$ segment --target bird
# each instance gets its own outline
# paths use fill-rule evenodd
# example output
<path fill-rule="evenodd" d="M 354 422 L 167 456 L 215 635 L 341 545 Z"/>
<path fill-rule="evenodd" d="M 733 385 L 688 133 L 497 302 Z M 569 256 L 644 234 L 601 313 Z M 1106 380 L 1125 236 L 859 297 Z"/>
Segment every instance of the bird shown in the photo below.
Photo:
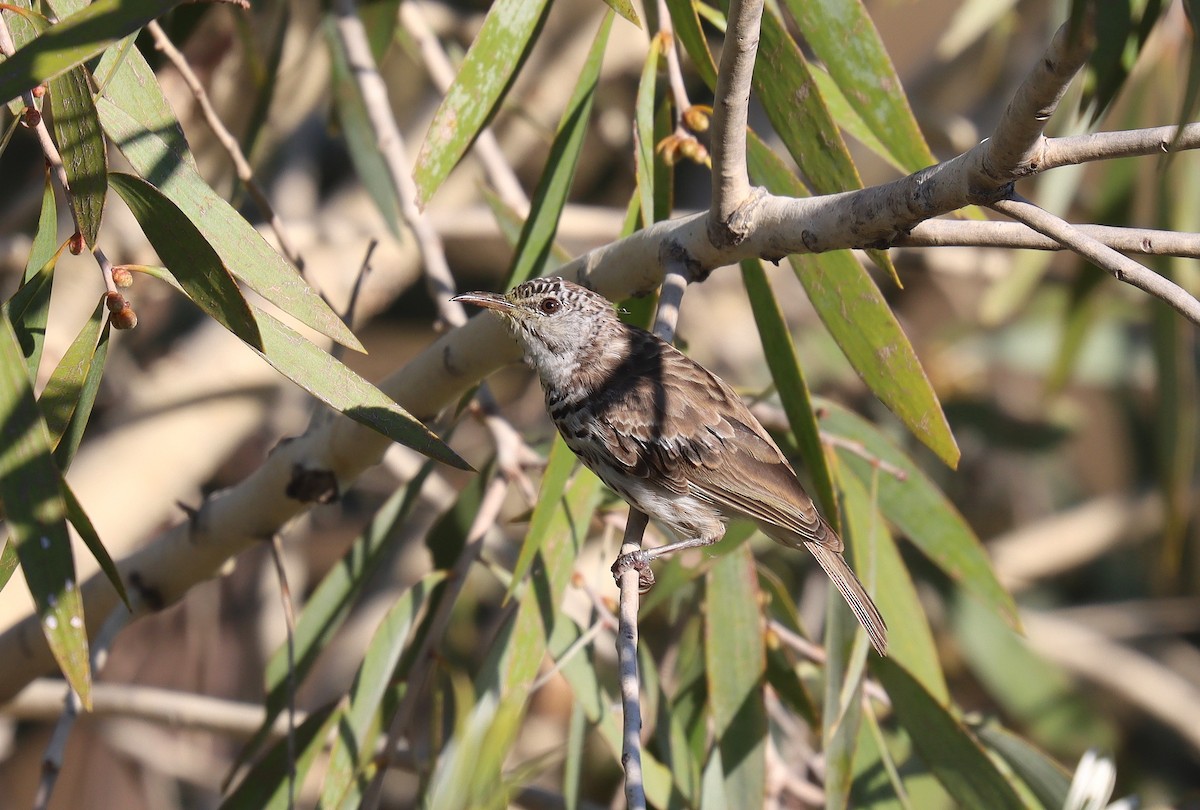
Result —
<path fill-rule="evenodd" d="M 745 517 L 780 545 L 810 551 L 862 625 L 879 655 L 887 654 L 887 626 L 878 609 L 843 556 L 844 542 L 817 510 L 785 455 L 734 390 L 724 381 L 656 335 L 620 320 L 613 304 L 602 295 L 566 279 L 553 277 L 527 280 L 504 294 L 483 291 L 458 294 L 454 300 L 482 307 L 500 315 L 541 382 L 547 410 L 568 448 L 612 490 L 677 537 L 677 541 L 619 557 L 613 573 L 628 565 L 648 573 L 641 584 L 652 584 L 649 562 L 677 550 L 713 545 L 723 537 L 728 518 Z"/>

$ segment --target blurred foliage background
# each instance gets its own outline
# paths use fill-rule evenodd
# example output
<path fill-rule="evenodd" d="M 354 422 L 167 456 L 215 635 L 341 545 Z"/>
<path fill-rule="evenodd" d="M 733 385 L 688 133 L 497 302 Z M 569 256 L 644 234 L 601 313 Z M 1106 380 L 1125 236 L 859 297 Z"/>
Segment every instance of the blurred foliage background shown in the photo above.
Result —
<path fill-rule="evenodd" d="M 996 761 L 1027 804 L 1057 793 L 1089 748 L 1115 758 L 1118 795 L 1138 794 L 1148 806 L 1200 806 L 1200 560 L 1196 516 L 1197 358 L 1195 329 L 1171 311 L 1070 255 L 973 248 L 892 249 L 903 287 L 875 276 L 936 389 L 963 455 L 957 470 L 946 468 L 876 401 L 823 327 L 788 265 L 764 267 L 826 426 L 854 427 L 844 407 L 867 418 L 941 488 L 981 540 L 1019 611 L 1020 634 L 907 544 L 900 544 L 949 695 Z M 374 201 L 342 75 L 331 65 L 328 13 L 318 4 L 266 1 L 246 11 L 215 3 L 181 6 L 162 20 L 244 148 L 305 258 L 305 275 L 343 312 L 370 241 L 379 240 L 357 304 L 355 330 L 370 353 L 342 358 L 368 380 L 382 378 L 435 339 L 435 316 L 411 233 L 395 231 Z M 585 701 L 589 676 L 614 693 L 612 634 L 595 603 L 615 598 L 609 570 L 626 507 L 579 475 L 568 486 L 584 525 L 552 512 L 549 532 L 589 538 L 574 560 L 562 607 L 572 626 L 549 642 L 555 658 L 598 621 L 592 642 L 558 674 L 534 661 L 543 676 L 506 748 L 471 752 L 466 723 L 489 692 L 475 679 L 505 647 L 514 603 L 504 596 L 531 519 L 532 502 L 511 486 L 441 636 L 431 683 L 412 711 L 420 728 L 385 781 L 384 806 L 458 806 L 454 781 L 497 756 L 506 770 L 490 801 L 530 807 L 609 805 L 619 793 L 621 769 Z M 138 329 L 116 336 L 93 416 L 69 479 L 115 558 L 143 543 L 210 492 L 244 479 L 280 439 L 303 432 L 312 402 L 160 282 L 137 279 Z M 286 627 L 278 575 L 266 542 L 173 606 L 121 632 L 100 680 L 212 696 L 241 712 L 227 730 L 178 726 L 120 712 L 82 719 L 71 740 L 52 807 L 214 808 L 261 716 L 264 680 L 278 684 Z M 412 666 L 408 628 L 443 583 L 429 570 L 453 566 L 495 472 L 487 431 L 469 417 L 454 428 L 451 445 L 485 475 L 440 468 L 407 490 L 423 459 L 397 446 L 335 503 L 315 508 L 285 530 L 284 563 L 295 609 L 310 604 L 364 529 L 386 539 L 317 646 L 294 701 L 320 722 L 319 709 L 347 694 L 380 621 L 401 626 L 400 673 Z M 880 0 L 866 3 L 934 156 L 945 160 L 984 138 L 1069 9 L 1066 3 Z M 761 754 L 775 807 L 819 806 L 822 778 L 845 774 L 852 806 L 950 807 L 963 798 L 935 780 L 881 703 L 857 736 L 857 760 L 830 763 L 832 733 L 821 728 L 825 667 L 768 644 L 765 701 L 772 733 Z M 738 528 L 714 554 L 666 565 L 642 612 L 649 752 L 674 764 L 679 807 L 710 795 L 702 760 L 681 764 L 680 750 L 706 751 L 703 624 L 718 596 L 751 563 L 733 551 Z M 1101 23 L 1119 6 L 1148 21 L 1138 35 L 1102 39 L 1095 69 L 1074 85 L 1050 133 L 1153 126 L 1179 121 L 1194 40 L 1182 3 L 1118 3 L 1102 8 Z M 556 239 L 569 256 L 617 238 L 637 189 L 633 116 L 650 42 L 646 31 L 617 18 L 604 55 L 591 117 Z M 1072 221 L 1200 231 L 1200 159 L 1188 153 L 1061 168 L 1030 181 L 1022 193 Z M 606 8 L 599 0 L 554 2 L 492 128 L 527 193 L 543 174 L 557 127 Z M 793 449 L 741 273 L 724 268 L 687 292 L 678 335 L 688 353 L 755 399 Z M 501 287 L 512 262 L 512 222 L 498 210 L 478 162 L 468 155 L 427 206 L 460 290 Z M 395 26 L 396 2 L 362 4 L 396 116 L 415 157 L 439 102 L 409 28 Z M 0 156 L 0 286 L 6 299 L 21 279 L 43 198 L 43 161 L 36 140 L 19 128 Z M 820 640 L 827 604 L 822 576 L 800 555 L 751 539 L 767 614 Z M 30 807 L 56 709 L 53 700 L 0 711 L 0 806 Z M 180 120 L 204 178 L 252 221 L 260 220 L 186 86 L 144 33 L 138 43 Z M 46 356 L 62 357 L 100 292 L 90 258 L 63 256 L 56 273 Z M 553 433 L 531 374 L 513 366 L 490 380 L 503 411 L 538 452 L 550 453 Z M 458 60 L 481 28 L 486 3 L 420 4 L 435 35 Z M 123 262 L 153 264 L 155 256 L 132 217 L 116 204 L 106 210 L 104 245 Z M 682 159 L 668 177 L 676 214 L 708 205 L 709 170 Z M 869 147 L 847 140 L 865 186 L 894 179 L 898 171 Z M 384 674 L 364 725 L 379 736 L 404 692 Z M 339 754 L 322 751 L 297 797 L 310 807 Z M 8 627 L 29 608 L 15 580 L 0 595 L 0 627 Z M 1194 292 L 1200 284 L 1195 261 L 1147 260 Z M 866 472 L 851 533 L 886 487 Z M 246 784 L 279 786 L 287 769 L 267 757 Z M 687 59 L 683 73 L 695 104 L 712 97 Z M 783 154 L 761 107 L 752 104 L 752 126 Z M 267 806 L 244 784 L 230 806 Z M 1050 769 L 1042 794 L 1022 767 Z M 862 764 L 887 762 L 900 769 L 892 781 Z M 871 668 L 891 693 L 904 676 Z M 1011 752 L 1031 743 L 1050 759 Z"/>

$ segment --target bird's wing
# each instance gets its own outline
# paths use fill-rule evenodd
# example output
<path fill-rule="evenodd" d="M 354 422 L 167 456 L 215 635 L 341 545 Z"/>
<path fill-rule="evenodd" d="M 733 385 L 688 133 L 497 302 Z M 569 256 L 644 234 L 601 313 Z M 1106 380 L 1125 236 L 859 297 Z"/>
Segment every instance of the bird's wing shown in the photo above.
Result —
<path fill-rule="evenodd" d="M 667 344 L 646 333 L 639 333 L 640 345 L 631 345 L 630 359 L 592 399 L 602 423 L 611 431 L 606 439 L 627 474 L 645 478 L 672 492 L 691 494 L 725 511 L 742 514 L 763 526 L 776 540 L 797 547 L 808 541 L 841 552 L 842 541 L 823 520 L 797 480 L 794 471 L 773 440 L 733 390 L 719 378 Z"/>

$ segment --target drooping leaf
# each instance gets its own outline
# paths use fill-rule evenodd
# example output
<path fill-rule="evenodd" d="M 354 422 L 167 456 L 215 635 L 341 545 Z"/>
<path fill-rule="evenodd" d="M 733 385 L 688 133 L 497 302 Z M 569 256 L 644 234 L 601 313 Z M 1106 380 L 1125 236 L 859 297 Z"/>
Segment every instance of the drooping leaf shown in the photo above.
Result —
<path fill-rule="evenodd" d="M 8 526 L 28 587 L 34 599 L 43 634 L 56 661 L 85 707 L 91 708 L 91 674 L 82 600 L 78 589 L 66 519 L 66 507 L 59 483 L 59 473 L 53 462 L 48 431 L 36 403 L 16 336 L 6 318 L 0 318 L 0 499 L 5 507 Z"/>
<path fill-rule="evenodd" d="M 85 66 L 78 66 L 52 79 L 48 85 L 47 95 L 50 103 L 52 131 L 63 165 L 71 191 L 69 200 L 84 240 L 89 249 L 94 247 L 100 226 L 107 189 L 107 149 L 93 100 L 90 76 Z"/>
<path fill-rule="evenodd" d="M 889 694 L 896 716 L 908 732 L 918 754 L 960 806 L 988 810 L 1021 810 L 1024 806 L 1014 788 L 990 760 L 975 737 L 950 711 L 930 695 L 903 667 L 887 658 L 874 657 L 869 664 Z"/>
<path fill-rule="evenodd" d="M 537 37 L 549 6 L 548 0 L 498 0 L 491 7 L 479 33 L 469 50 L 453 83 L 435 114 L 417 159 L 414 175 L 418 189 L 418 202 L 423 208 L 498 108 Z"/>
<path fill-rule="evenodd" d="M 576 458 L 560 436 L 556 434 L 547 461 L 547 465 L 541 480 L 539 493 L 517 561 L 513 565 L 512 576 L 505 599 L 511 598 L 523 582 L 541 549 L 542 545 L 564 506 L 563 498 L 567 482 L 576 467 Z"/>
<path fill-rule="evenodd" d="M 405 649 L 408 645 L 415 622 L 431 590 L 445 579 L 447 572 L 435 570 L 407 589 L 389 610 L 375 631 L 352 683 L 349 694 L 349 705 L 343 710 L 339 710 L 336 722 L 337 734 L 322 787 L 321 807 L 341 807 L 358 774 L 374 759 L 380 727 L 381 704 Z"/>
<path fill-rule="evenodd" d="M 42 203 L 37 228 L 27 261 L 21 289 L 5 307 L 26 360 L 30 378 L 35 380 L 40 364 L 47 326 L 52 285 L 50 279 L 56 262 L 57 232 L 57 208 L 49 171 L 47 167 Z M 25 300 L 19 302 L 17 295 Z"/>
<path fill-rule="evenodd" d="M 655 175 L 654 171 L 656 147 L 654 124 L 657 78 L 662 56 L 662 37 L 656 36 L 651 39 L 649 51 L 643 65 L 635 103 L 634 145 L 635 173 L 643 226 L 651 225 L 654 218 Z"/>
<path fill-rule="evenodd" d="M 0 64 L 0 100 L 6 101 L 47 80 L 61 74 L 99 54 L 111 45 L 179 4 L 180 0 L 97 0 L 85 9 L 52 26 Z"/>
<path fill-rule="evenodd" d="M 176 151 L 182 143 L 176 139 L 174 127 L 167 127 L 162 138 L 159 133 L 161 111 L 156 103 L 134 102 L 144 85 L 128 66 L 139 58 L 132 54 L 116 70 L 104 94 L 96 101 L 102 127 L 132 165 L 136 173 L 172 201 L 196 228 L 229 269 L 248 286 L 304 324 L 357 352 L 364 347 L 332 309 L 229 203 L 219 196 L 198 174 L 190 157 L 183 157 Z M 156 84 L 150 84 L 145 91 L 162 95 Z M 151 113 L 151 119 L 139 117 Z"/>
<path fill-rule="evenodd" d="M 768 723 L 763 691 L 766 667 L 763 626 L 758 597 L 758 585 L 753 556 L 748 545 L 743 544 L 734 551 L 721 557 L 708 571 L 706 593 L 705 651 L 715 747 L 720 753 L 725 794 L 730 807 L 760 807 L 765 799 Z"/>
<path fill-rule="evenodd" d="M 985 722 L 973 725 L 973 730 L 985 746 L 998 754 L 1022 780 L 1046 810 L 1057 810 L 1066 806 L 1066 801 L 1071 784 L 1071 776 L 1064 768 L 1024 739 L 994 722 Z"/>
<path fill-rule="evenodd" d="M 157 188 L 137 176 L 114 172 L 111 176 L 112 185 L 126 203 L 160 258 L 191 300 L 240 339 L 259 352 L 264 348 L 258 325 L 248 304 L 226 266 L 206 239 L 185 214 Z"/>
<path fill-rule="evenodd" d="M 115 563 L 104 546 L 94 526 L 65 479 L 60 479 L 68 519 L 97 562 L 101 570 L 112 585 L 126 608 L 132 609 L 123 581 Z"/>
<path fill-rule="evenodd" d="M 827 253 L 794 255 L 790 260 L 815 309 L 852 366 L 875 395 L 923 442 L 952 467 L 958 463 L 959 451 L 936 395 L 906 335 L 872 279 L 849 251 L 832 251 Z M 748 139 L 748 159 L 752 178 L 773 193 L 799 197 L 807 194 L 803 186 L 788 170 L 785 164 L 754 135 Z"/>
<path fill-rule="evenodd" d="M 405 445 L 438 461 L 463 469 L 470 469 L 469 465 L 423 424 L 400 406 L 395 401 L 344 364 L 262 309 L 251 304 L 251 311 L 258 326 L 263 348 L 258 354 L 278 371 L 302 387 L 322 402 L 358 422 L 397 442 Z M 144 272 L 153 273 L 182 291 L 175 279 L 163 269 L 143 267 Z"/>
<path fill-rule="evenodd" d="M 701 78 L 711 91 L 716 87 L 716 66 L 701 27 L 695 3 L 690 0 L 665 0 L 670 14 L 675 36 L 679 39 Z"/>
<path fill-rule="evenodd" d="M 237 786 L 221 803 L 220 810 L 282 810 L 295 805 L 293 799 L 297 797 L 304 780 L 318 754 L 324 749 L 330 732 L 338 715 L 335 705 L 328 705 L 311 713 L 295 730 L 290 740 L 286 738 L 278 740 L 264 757 L 250 769 Z"/>
<path fill-rule="evenodd" d="M 49 434 L 51 446 L 56 448 L 65 433 L 82 395 L 84 384 L 89 374 L 96 351 L 100 335 L 107 321 L 107 312 L 102 301 L 100 301 L 48 380 L 38 400 Z"/>
<path fill-rule="evenodd" d="M 869 458 L 883 461 L 902 471 L 905 477 L 901 481 L 894 475 L 880 475 L 878 485 L 880 508 L 886 518 L 899 528 L 930 560 L 992 611 L 1014 626 L 1017 622 L 1017 613 L 1012 598 L 1000 583 L 980 542 L 963 517 L 925 474 L 901 451 L 868 422 L 835 403 L 818 398 L 817 407 L 822 413 L 822 430 L 860 442 L 866 458 L 844 449 L 839 451 L 840 463 L 850 468 L 862 480 L 869 480 L 872 473 Z"/>
<path fill-rule="evenodd" d="M 69 469 L 81 442 L 95 403 L 106 363 L 110 342 L 110 322 L 106 319 L 101 327 L 99 336 L 87 365 L 87 370 L 78 390 L 78 399 L 53 453 L 56 466 L 64 472 Z"/>
<path fill-rule="evenodd" d="M 575 173 L 585 136 L 590 126 L 590 117 L 601 67 L 614 16 L 611 12 L 605 14 L 582 69 L 579 80 L 565 109 L 542 176 L 531 200 L 530 213 L 521 232 L 513 265 L 508 277 L 508 287 L 513 286 L 535 276 L 549 258 L 558 224 Z"/>
<path fill-rule="evenodd" d="M 754 315 L 765 357 L 790 426 L 799 446 L 804 463 L 814 483 L 818 502 L 824 514 L 836 523 L 837 505 L 832 478 L 820 440 L 819 431 L 810 395 L 791 335 L 762 265 L 757 261 L 744 261 L 741 266 L 743 280 Z"/>
<path fill-rule="evenodd" d="M 604 0 L 607 5 L 615 12 L 623 18 L 637 27 L 641 29 L 642 25 L 631 0 Z"/>
<path fill-rule="evenodd" d="M 906 172 L 914 172 L 936 162 L 926 143 L 913 115 L 898 75 L 872 21 L 861 0 L 785 0 L 786 7 L 799 26 L 801 34 L 817 56 L 826 66 L 845 97 L 874 134 L 898 160 Z"/>
<path fill-rule="evenodd" d="M 357 175 L 394 236 L 400 239 L 402 234 L 400 204 L 383 154 L 379 147 L 379 139 L 371 122 L 358 79 L 349 63 L 349 59 L 337 30 L 336 18 L 330 15 L 323 28 L 332 63 L 333 99 L 339 125 Z"/>

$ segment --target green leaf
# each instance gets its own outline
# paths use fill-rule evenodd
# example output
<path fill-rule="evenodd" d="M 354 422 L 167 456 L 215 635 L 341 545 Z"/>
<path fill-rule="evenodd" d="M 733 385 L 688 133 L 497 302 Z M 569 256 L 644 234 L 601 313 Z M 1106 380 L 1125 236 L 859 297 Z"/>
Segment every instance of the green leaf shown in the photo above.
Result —
<path fill-rule="evenodd" d="M 838 514 L 832 479 L 820 438 L 811 398 L 790 332 L 761 263 L 757 260 L 741 262 L 743 280 L 753 312 L 763 349 L 774 383 L 807 469 L 814 483 L 818 501 L 825 515 L 833 517 Z"/>
<path fill-rule="evenodd" d="M 861 480 L 854 474 L 842 474 L 839 479 L 857 537 L 868 534 L 874 554 L 876 584 L 870 593 L 888 625 L 888 657 L 905 667 L 934 698 L 944 703 L 949 701 L 949 692 L 939 660 L 937 649 L 929 623 L 913 582 L 882 516 L 878 511 L 877 495 L 879 480 Z M 881 479 L 889 474 L 872 468 L 871 473 Z M 857 553 L 863 546 L 857 541 L 854 547 L 857 568 Z"/>
<path fill-rule="evenodd" d="M 675 35 L 683 45 L 698 73 L 710 90 L 715 90 L 717 73 L 715 64 L 705 36 L 701 27 L 694 0 L 666 0 Z"/>
<path fill-rule="evenodd" d="M 801 34 L 817 56 L 826 66 L 847 100 L 870 129 L 897 159 L 907 172 L 914 172 L 936 162 L 926 143 L 913 115 L 899 78 L 875 27 L 861 0 L 785 0 L 786 7 L 799 26 Z"/>
<path fill-rule="evenodd" d="M 418 189 L 418 202 L 423 208 L 495 113 L 537 37 L 549 6 L 548 0 L 498 0 L 491 7 L 476 39 L 470 48 L 455 79 L 435 114 L 417 159 L 414 175 Z"/>
<path fill-rule="evenodd" d="M 433 466 L 427 463 L 407 485 L 399 489 L 378 509 L 370 523 L 348 548 L 337 565 L 330 570 L 309 598 L 296 622 L 293 638 L 290 679 L 295 684 L 301 684 L 312 670 L 320 653 L 343 624 L 367 580 L 377 572 L 383 555 L 418 501 L 420 491 Z M 264 677 L 265 696 L 263 721 L 258 731 L 244 747 L 239 760 L 252 756 L 267 738 L 276 720 L 288 703 L 289 671 L 289 652 L 285 644 L 275 651 L 266 665 Z"/>
<path fill-rule="evenodd" d="M 322 402 L 358 422 L 397 442 L 412 448 L 438 461 L 463 469 L 470 469 L 469 465 L 424 425 L 379 389 L 364 379 L 347 366 L 265 311 L 250 304 L 261 337 L 263 350 L 254 350 L 275 369 L 302 387 Z M 182 291 L 174 277 L 159 268 L 142 267 L 143 272 L 151 273 Z"/>
<path fill-rule="evenodd" d="M 337 732 L 321 792 L 321 807 L 344 807 L 344 798 L 358 774 L 376 755 L 380 709 L 402 654 L 406 648 L 417 616 L 425 603 L 430 591 L 446 579 L 446 572 L 435 570 L 406 590 L 385 615 L 368 645 L 364 658 L 355 675 L 349 694 L 349 706 L 337 714 Z"/>
<path fill-rule="evenodd" d="M 611 12 L 605 14 L 582 69 L 579 80 L 565 109 L 544 170 L 531 202 L 529 215 L 522 230 L 513 265 L 508 277 L 509 288 L 535 276 L 549 258 L 557 226 L 573 180 L 586 133 L 589 129 L 591 112 L 605 49 L 615 16 Z M 506 0 L 499 0 L 501 6 Z"/>
<path fill-rule="evenodd" d="M 869 665 L 890 695 L 896 717 L 909 733 L 917 753 L 960 806 L 981 810 L 1021 810 L 1023 805 L 1015 790 L 987 756 L 974 736 L 941 704 L 926 691 L 903 667 L 887 658 L 873 657 Z"/>
<path fill-rule="evenodd" d="M 642 216 L 642 223 L 645 228 L 654 222 L 655 162 L 656 152 L 655 129 L 654 125 L 657 77 L 662 53 L 662 37 L 656 36 L 651 39 L 649 50 L 641 72 L 635 104 L 635 148 L 634 153 L 637 190 Z"/>
<path fill-rule="evenodd" d="M 295 730 L 291 739 L 279 739 L 262 760 L 255 764 L 240 782 L 235 790 L 224 799 L 220 806 L 221 810 L 282 810 L 293 806 L 293 793 L 298 796 L 303 781 L 316 757 L 324 748 L 338 716 L 335 705 L 329 705 L 311 713 Z M 294 776 L 294 785 L 289 783 L 289 776 Z"/>
<path fill-rule="evenodd" d="M 137 117 L 158 106 L 140 102 L 135 106 L 126 106 L 142 86 L 128 65 L 138 60 L 132 54 L 116 70 L 103 96 L 97 99 L 97 110 L 105 131 L 126 157 L 138 175 L 172 201 L 201 234 L 226 266 L 252 289 L 302 323 L 351 349 L 362 351 L 362 345 L 345 324 L 329 306 L 238 212 L 216 193 L 198 174 L 190 157 L 184 158 L 175 151 L 179 146 L 173 128 L 167 127 L 161 138 L 157 128 L 161 111 L 151 118 Z M 145 92 L 162 96 L 156 84 L 145 86 Z"/>
<path fill-rule="evenodd" d="M 65 480 L 60 478 L 67 518 L 91 553 L 126 607 L 132 610 L 129 599 L 118 569 L 101 540 L 90 519 Z"/>
<path fill-rule="evenodd" d="M 71 546 L 66 523 L 66 508 L 59 482 L 59 474 L 51 455 L 49 435 L 37 406 L 16 337 L 7 319 L 0 317 L 0 499 L 5 507 L 8 524 L 28 587 L 34 599 L 43 632 L 52 654 L 85 707 L 91 709 L 91 675 L 82 601 L 76 583 Z"/>
<path fill-rule="evenodd" d="M 323 28 L 332 63 L 333 99 L 339 125 L 357 175 L 381 214 L 390 231 L 397 239 L 401 239 L 400 205 L 387 163 L 380 148 L 379 139 L 371 122 L 356 75 L 350 64 L 337 29 L 336 17 L 330 13 Z"/>
<path fill-rule="evenodd" d="M 5 587 L 19 564 L 19 557 L 18 557 L 15 544 L 10 537 L 6 534 L 3 538 L 3 551 L 0 555 L 0 591 Z"/>
<path fill-rule="evenodd" d="M 61 437 L 58 441 L 53 454 L 56 465 L 63 473 L 69 468 L 77 451 L 93 409 L 106 363 L 110 342 L 110 324 L 106 319 L 100 330 L 100 334 L 87 365 L 87 371 L 78 390 L 78 400 L 73 409 Z"/>
<path fill-rule="evenodd" d="M 893 475 L 881 474 L 879 480 L 879 505 L 885 517 L 900 529 L 932 562 L 995 613 L 1014 626 L 1018 621 L 1016 608 L 1012 598 L 999 582 L 983 547 L 966 521 L 936 486 L 908 457 L 867 421 L 831 401 L 818 399 L 817 406 L 822 413 L 822 426 L 828 433 L 860 442 L 868 458 L 877 459 L 903 471 L 905 478 L 902 482 Z M 843 448 L 838 451 L 839 462 L 850 468 L 861 480 L 869 481 L 872 473 L 871 461 Z"/>
<path fill-rule="evenodd" d="M 20 290 L 5 307 L 27 362 L 30 379 L 36 379 L 44 345 L 52 286 L 49 282 L 58 256 L 57 223 L 57 208 L 49 171 L 47 167 L 43 197 L 37 228 L 30 251 Z M 25 300 L 18 303 L 18 296 Z"/>
<path fill-rule="evenodd" d="M 920 439 L 951 467 L 956 466 L 960 454 L 937 397 L 907 337 L 871 277 L 849 251 L 832 251 L 827 253 L 792 256 L 790 261 L 818 314 L 852 366 L 875 395 Z M 751 176 L 773 193 L 799 197 L 807 192 L 778 157 L 751 133 L 748 142 L 748 156 Z"/>
<path fill-rule="evenodd" d="M 102 299 L 68 349 L 47 382 L 38 401 L 48 430 L 52 448 L 56 447 L 62 438 L 80 401 L 85 381 L 89 375 L 100 335 L 107 321 L 107 312 Z"/>
<path fill-rule="evenodd" d="M 52 26 L 8 59 L 0 63 L 0 100 L 5 101 L 96 56 L 113 44 L 179 4 L 180 0 L 97 0 L 85 9 Z"/>
<path fill-rule="evenodd" d="M 1064 807 L 1071 784 L 1071 774 L 1041 751 L 1025 740 L 1000 726 L 998 722 L 990 721 L 972 726 L 974 731 L 983 744 L 1000 756 L 1022 780 L 1046 810 L 1057 810 Z"/>
<path fill-rule="evenodd" d="M 568 480 L 576 466 L 576 458 L 560 435 L 556 434 L 547 461 L 538 496 L 518 558 L 512 569 L 512 574 L 505 601 L 511 598 L 524 581 L 552 526 L 556 526 L 565 507 L 564 494 Z"/>
<path fill-rule="evenodd" d="M 765 801 L 768 724 L 763 692 L 766 668 L 763 625 L 758 598 L 758 585 L 753 556 L 749 546 L 743 543 L 738 549 L 719 558 L 708 571 L 706 593 L 705 652 L 713 729 L 722 767 L 725 796 L 730 807 L 759 807 Z"/>
<path fill-rule="evenodd" d="M 629 0 L 604 0 L 607 5 L 615 12 L 623 18 L 637 27 L 642 28 L 641 22 L 631 1 Z"/>
<path fill-rule="evenodd" d="M 843 131 L 900 172 L 909 173 L 907 169 L 885 143 L 874 134 L 850 103 L 831 75 L 817 65 L 811 65 L 810 73 L 820 92 L 832 117 Z"/>
<path fill-rule="evenodd" d="M 80 65 L 56 77 L 49 82 L 48 95 L 54 139 L 60 153 L 71 192 L 70 202 L 84 240 L 89 248 L 94 247 L 100 226 L 107 189 L 107 151 L 92 95 L 91 80 L 86 68 Z"/>
<path fill-rule="evenodd" d="M 138 177 L 122 173 L 112 173 L 111 182 L 128 206 L 160 258 L 191 300 L 244 342 L 260 352 L 264 349 L 258 325 L 250 308 L 225 264 L 186 215 L 155 187 Z"/>

